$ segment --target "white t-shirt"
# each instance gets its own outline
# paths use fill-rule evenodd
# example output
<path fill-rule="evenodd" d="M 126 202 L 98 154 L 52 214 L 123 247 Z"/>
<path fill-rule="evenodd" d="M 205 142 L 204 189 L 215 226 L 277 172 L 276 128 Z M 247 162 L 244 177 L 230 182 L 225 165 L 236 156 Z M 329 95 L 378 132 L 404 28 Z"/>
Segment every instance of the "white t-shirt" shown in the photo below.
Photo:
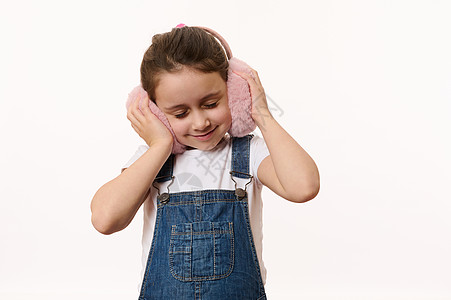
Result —
<path fill-rule="evenodd" d="M 181 154 L 175 156 L 173 171 L 174 181 L 169 188 L 170 193 L 186 191 L 202 190 L 207 189 L 220 189 L 235 190 L 235 185 L 230 176 L 232 147 L 230 138 L 227 134 L 222 141 L 213 149 L 209 151 L 204 151 L 196 149 L 188 150 Z M 262 138 L 254 134 L 250 144 L 250 174 L 253 175 L 253 180 L 247 187 L 250 222 L 255 246 L 262 276 L 263 283 L 266 283 L 266 270 L 262 258 L 262 204 L 263 206 L 261 195 L 262 185 L 257 176 L 257 170 L 262 160 L 270 154 L 265 143 Z M 151 186 L 151 191 L 143 206 L 144 214 L 144 220 L 142 242 L 142 269 L 141 280 L 142 282 L 153 237 L 156 215 L 156 202 L 157 190 Z M 149 147 L 146 145 L 140 145 L 133 157 L 127 162 L 123 168 L 127 168 L 133 164 L 137 159 L 147 151 Z M 161 193 L 167 192 L 167 188 L 171 181 L 156 184 Z M 243 179 L 234 177 L 238 187 L 244 188 L 249 179 Z"/>

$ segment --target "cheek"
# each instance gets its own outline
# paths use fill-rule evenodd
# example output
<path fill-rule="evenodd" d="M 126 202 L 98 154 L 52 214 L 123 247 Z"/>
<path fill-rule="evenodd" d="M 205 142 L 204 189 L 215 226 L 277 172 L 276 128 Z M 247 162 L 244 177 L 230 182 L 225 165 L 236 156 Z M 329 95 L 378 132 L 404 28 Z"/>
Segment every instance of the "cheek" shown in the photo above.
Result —
<path fill-rule="evenodd" d="M 186 132 L 186 128 L 187 128 L 183 121 L 184 120 L 180 120 L 172 118 L 168 118 L 168 120 L 173 131 L 177 138 L 178 139 Z"/>
<path fill-rule="evenodd" d="M 232 121 L 231 114 L 228 105 L 225 105 L 223 106 L 215 112 L 215 116 L 217 121 L 221 123 L 228 124 L 230 125 Z"/>

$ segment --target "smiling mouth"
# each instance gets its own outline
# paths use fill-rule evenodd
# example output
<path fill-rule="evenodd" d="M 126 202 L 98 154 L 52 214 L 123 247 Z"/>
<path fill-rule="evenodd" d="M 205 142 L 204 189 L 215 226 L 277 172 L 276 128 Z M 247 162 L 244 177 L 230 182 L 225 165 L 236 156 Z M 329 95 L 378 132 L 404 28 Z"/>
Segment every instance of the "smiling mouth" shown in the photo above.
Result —
<path fill-rule="evenodd" d="M 193 135 L 193 137 L 199 138 L 206 137 L 212 133 L 217 127 L 214 128 L 208 132 L 204 134 L 200 135 Z"/>

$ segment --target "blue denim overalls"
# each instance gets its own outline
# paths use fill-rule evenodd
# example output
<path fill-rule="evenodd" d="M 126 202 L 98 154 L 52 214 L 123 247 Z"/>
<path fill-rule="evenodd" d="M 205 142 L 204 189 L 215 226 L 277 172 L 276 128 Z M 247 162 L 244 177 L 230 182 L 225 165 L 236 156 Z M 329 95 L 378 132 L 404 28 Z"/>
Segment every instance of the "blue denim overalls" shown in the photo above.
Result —
<path fill-rule="evenodd" d="M 236 190 L 204 190 L 188 192 L 164 193 L 157 197 L 157 213 L 153 239 L 149 254 L 139 299 L 175 299 L 179 300 L 190 299 L 215 300 L 228 299 L 261 300 L 266 298 L 249 220 L 248 203 L 246 189 L 239 188 L 232 176 L 249 179 L 248 185 L 252 179 L 249 170 L 250 141 L 252 134 L 241 138 L 232 138 L 232 163 L 231 178 L 235 183 Z M 163 182 L 173 179 L 173 156 L 171 154 L 154 181 Z"/>

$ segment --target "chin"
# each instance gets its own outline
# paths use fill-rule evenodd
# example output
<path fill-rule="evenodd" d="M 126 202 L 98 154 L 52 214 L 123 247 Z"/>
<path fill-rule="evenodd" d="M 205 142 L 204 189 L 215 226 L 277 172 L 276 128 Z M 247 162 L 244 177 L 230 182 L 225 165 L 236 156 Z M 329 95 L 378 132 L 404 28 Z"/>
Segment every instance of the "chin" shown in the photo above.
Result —
<path fill-rule="evenodd" d="M 216 147 L 219 143 L 221 139 L 217 140 L 219 141 L 204 142 L 198 143 L 193 143 L 190 145 L 188 145 L 189 147 L 200 150 L 207 151 L 211 150 Z"/>

